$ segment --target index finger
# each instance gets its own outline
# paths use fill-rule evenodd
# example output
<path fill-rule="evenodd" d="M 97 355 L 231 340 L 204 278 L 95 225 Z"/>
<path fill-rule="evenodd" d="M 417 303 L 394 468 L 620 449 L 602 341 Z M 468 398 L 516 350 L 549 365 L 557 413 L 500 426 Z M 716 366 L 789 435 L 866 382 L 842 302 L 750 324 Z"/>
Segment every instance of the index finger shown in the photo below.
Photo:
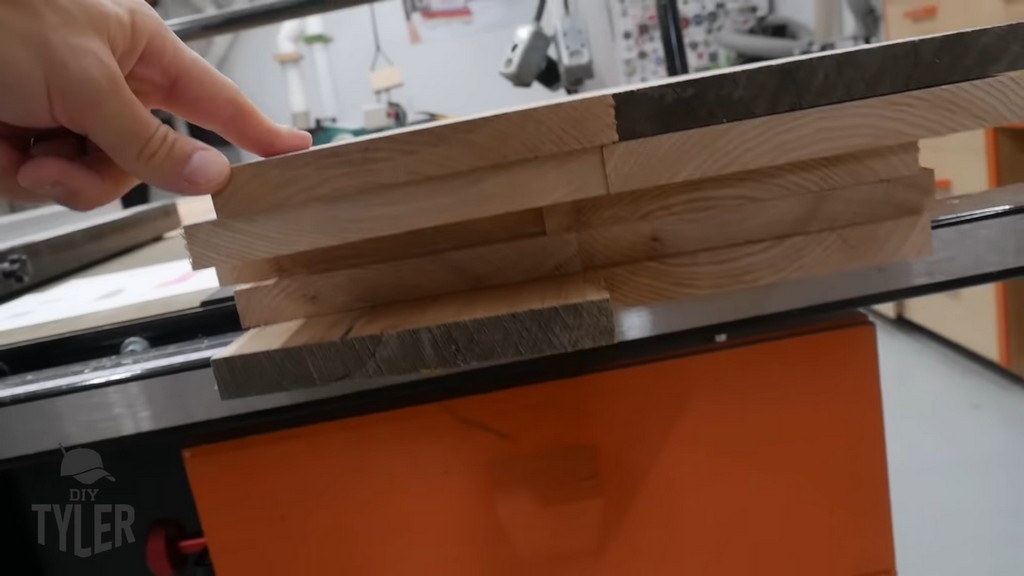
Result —
<path fill-rule="evenodd" d="M 260 156 L 273 156 L 305 149 L 311 146 L 312 138 L 308 133 L 276 124 L 253 104 L 236 85 L 183 43 L 160 21 L 160 29 L 146 49 L 152 54 L 143 54 L 143 58 L 153 57 L 154 61 L 163 62 L 161 73 L 166 80 L 163 90 L 155 95 L 160 107 L 218 134 L 237 146 Z"/>

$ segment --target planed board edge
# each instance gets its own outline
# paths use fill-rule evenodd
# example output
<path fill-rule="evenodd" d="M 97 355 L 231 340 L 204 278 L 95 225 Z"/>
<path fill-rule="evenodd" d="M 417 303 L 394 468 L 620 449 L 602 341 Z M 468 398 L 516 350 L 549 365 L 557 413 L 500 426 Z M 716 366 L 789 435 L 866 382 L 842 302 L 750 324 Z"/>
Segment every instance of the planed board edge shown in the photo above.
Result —
<path fill-rule="evenodd" d="M 561 353 L 613 344 L 615 340 L 614 312 L 607 293 L 576 275 L 519 286 L 498 288 L 285 323 L 249 331 L 211 362 L 221 398 L 229 399 L 318 386 L 330 383 L 388 377 L 407 377 Z"/>
<path fill-rule="evenodd" d="M 229 218 L 294 207 L 302 204 L 339 200 L 363 191 L 584 149 L 601 147 L 617 140 L 612 98 L 608 96 L 588 96 L 567 101 L 409 129 L 332 145 L 237 166 L 226 189 L 213 197 L 218 217 Z"/>
<path fill-rule="evenodd" d="M 649 221 L 622 220 L 623 224 L 606 226 L 602 218 L 597 221 L 599 227 L 589 228 L 585 216 L 576 223 L 585 229 L 316 275 L 295 276 L 237 290 L 236 305 L 245 328 L 390 303 L 531 280 L 679 254 L 923 213 L 934 194 L 934 176 L 930 170 L 917 168 L 916 175 L 826 192 L 795 194 L 784 188 L 706 190 L 693 192 L 682 186 L 675 195 L 637 193 L 633 203 L 638 214 L 646 214 Z"/>
<path fill-rule="evenodd" d="M 613 94 L 619 139 L 626 141 L 819 107 L 981 79 L 995 75 L 1024 69 L 1024 51 L 1020 40 L 1024 37 L 1024 24 L 1016 23 L 1007 25 L 870 45 L 843 50 L 772 61 L 688 76 L 619 91 Z"/>
<path fill-rule="evenodd" d="M 495 245 L 467 249 L 389 263 L 316 275 L 283 278 L 239 289 L 235 293 L 236 304 L 243 327 L 247 328 L 277 323 L 289 320 L 347 311 L 398 302 L 441 296 L 451 293 L 542 279 L 581 271 L 576 243 L 573 234 L 554 237 L 544 236 Z"/>
<path fill-rule="evenodd" d="M 799 195 L 836 190 L 923 174 L 919 161 L 918 144 L 914 142 L 834 156 L 818 158 L 661 186 L 577 201 L 568 205 L 569 214 L 561 214 L 563 228 L 570 222 L 577 228 L 593 228 L 618 224 L 626 221 L 662 219 L 672 215 L 693 215 L 698 211 L 702 217 L 712 218 L 720 216 L 724 210 L 738 208 L 747 203 L 786 198 Z"/>
<path fill-rule="evenodd" d="M 619 193 L 748 170 L 917 141 L 924 138 L 1024 121 L 1024 73 L 1017 72 L 992 78 L 777 115 L 615 144 L 604 148 L 610 192 Z"/>
<path fill-rule="evenodd" d="M 582 268 L 588 270 L 599 267 L 652 260 L 680 254 L 696 253 L 736 245 L 866 224 L 924 213 L 934 198 L 934 172 L 919 168 L 917 174 L 887 181 L 860 185 L 831 191 L 765 199 L 740 195 L 720 198 L 694 198 L 683 194 L 672 207 L 661 201 L 663 217 L 649 221 L 581 231 L 577 236 Z"/>
<path fill-rule="evenodd" d="M 342 269 L 373 265 L 391 261 L 415 258 L 455 250 L 545 235 L 545 219 L 540 210 L 528 210 L 481 219 L 477 219 L 389 236 L 333 246 L 267 259 L 217 266 L 218 277 L 222 285 L 246 283 L 290 276 L 318 274 Z"/>
<path fill-rule="evenodd" d="M 201 223 L 184 228 L 193 266 L 197 269 L 264 259 L 346 243 L 372 239 L 475 219 L 489 217 L 607 194 L 602 155 L 600 149 L 590 149 L 492 169 L 487 169 L 371 191 L 332 203 L 312 204 L 274 213 Z"/>
<path fill-rule="evenodd" d="M 585 276 L 594 283 L 599 283 L 608 290 L 616 306 L 635 306 L 682 299 L 846 271 L 881 264 L 904 261 L 928 255 L 931 249 L 930 219 L 926 213 L 894 220 L 730 247 L 612 268 L 585 272 Z"/>
<path fill-rule="evenodd" d="M 217 269 L 221 284 L 252 282 L 279 277 L 316 274 L 391 261 L 402 260 L 448 251 L 543 235 L 616 224 L 633 219 L 650 220 L 667 216 L 672 206 L 656 199 L 684 193 L 692 194 L 693 203 L 680 204 L 680 209 L 693 209 L 701 195 L 713 195 L 714 199 L 761 200 L 809 192 L 837 189 L 914 174 L 919 171 L 917 144 L 911 143 L 720 177 L 704 181 L 680 184 L 624 196 L 613 195 L 480 219 L 260 260 L 218 265 Z"/>

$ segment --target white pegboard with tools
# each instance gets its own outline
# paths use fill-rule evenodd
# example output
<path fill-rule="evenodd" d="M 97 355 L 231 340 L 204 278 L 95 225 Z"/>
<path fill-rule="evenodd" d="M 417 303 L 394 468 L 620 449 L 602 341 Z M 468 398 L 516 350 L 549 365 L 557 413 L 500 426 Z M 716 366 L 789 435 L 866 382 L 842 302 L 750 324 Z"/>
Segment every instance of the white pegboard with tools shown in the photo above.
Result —
<path fill-rule="evenodd" d="M 756 23 L 756 19 L 769 13 L 769 0 L 677 0 L 680 23 L 689 71 L 701 71 L 735 64 L 736 54 L 724 49 L 714 42 L 713 35 L 722 29 L 747 30 Z M 625 83 L 642 82 L 667 77 L 666 57 L 659 20 L 656 0 L 607 0 L 612 24 L 612 30 L 621 79 Z"/>

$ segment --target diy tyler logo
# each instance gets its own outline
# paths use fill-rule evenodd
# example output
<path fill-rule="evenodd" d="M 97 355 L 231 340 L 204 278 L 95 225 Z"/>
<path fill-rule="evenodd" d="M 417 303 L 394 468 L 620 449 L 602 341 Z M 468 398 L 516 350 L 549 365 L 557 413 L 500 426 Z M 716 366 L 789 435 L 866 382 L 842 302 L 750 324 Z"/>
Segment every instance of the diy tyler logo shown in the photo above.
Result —
<path fill-rule="evenodd" d="M 98 499 L 101 488 L 69 488 L 67 504 L 33 504 L 31 508 L 37 515 L 37 541 L 39 545 L 47 545 L 47 526 L 56 525 L 56 545 L 60 551 L 67 552 L 72 545 L 75 556 L 85 558 L 135 542 L 132 526 L 135 518 L 134 506 L 124 504 L 101 503 Z M 84 486 L 92 486 L 100 482 L 113 483 L 116 479 L 105 469 L 99 452 L 85 448 L 66 450 L 61 446 L 63 456 L 60 473 L 62 477 L 69 478 Z M 91 538 L 86 534 L 91 527 Z"/>

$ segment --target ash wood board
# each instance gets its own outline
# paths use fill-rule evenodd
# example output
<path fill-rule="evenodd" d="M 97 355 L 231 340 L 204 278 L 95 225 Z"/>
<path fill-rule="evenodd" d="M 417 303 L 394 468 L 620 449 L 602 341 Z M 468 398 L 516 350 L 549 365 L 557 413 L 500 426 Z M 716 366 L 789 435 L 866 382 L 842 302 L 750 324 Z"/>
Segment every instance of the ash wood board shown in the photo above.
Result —
<path fill-rule="evenodd" d="M 352 313 L 301 320 L 250 331 L 211 362 L 221 398 L 235 398 L 344 381 L 394 377 L 407 377 L 610 345 L 615 339 L 614 313 L 607 293 L 576 275 L 532 284 L 444 296 L 436 299 L 363 310 Z"/>
<path fill-rule="evenodd" d="M 607 289 L 616 305 L 633 306 L 681 299 L 798 279 L 825 275 L 878 264 L 908 260 L 927 255 L 931 249 L 930 219 L 919 215 L 901 219 L 748 244 L 588 272 L 585 276 L 592 282 L 599 283 Z"/>
<path fill-rule="evenodd" d="M 706 251 L 734 245 L 825 231 L 921 214 L 934 196 L 934 179 L 931 171 L 921 169 L 917 175 L 830 191 L 768 200 L 754 201 L 725 196 L 717 202 L 721 208 L 715 209 L 715 199 L 706 197 L 704 206 L 695 201 L 692 210 L 679 209 L 682 201 L 663 211 L 669 215 L 652 221 L 583 231 L 577 235 L 582 269 L 650 260 L 681 254 Z M 690 200 L 685 195 L 680 200 Z"/>
<path fill-rule="evenodd" d="M 617 224 L 628 218 L 647 220 L 666 219 L 682 210 L 691 210 L 711 205 L 731 207 L 723 203 L 727 197 L 736 205 L 744 203 L 819 191 L 832 190 L 897 178 L 919 172 L 917 144 L 907 144 L 730 175 L 704 181 L 673 185 L 629 196 L 598 198 L 468 221 L 266 259 L 218 265 L 217 270 L 221 283 L 228 284 L 261 281 L 283 276 L 310 275 L 430 255 L 454 250 L 529 238 Z M 692 203 L 672 200 L 683 193 L 687 194 Z M 706 200 L 712 194 L 716 195 L 715 201 Z"/>
<path fill-rule="evenodd" d="M 559 155 L 489 170 L 482 170 L 361 193 L 329 204 L 311 204 L 287 210 L 234 219 L 220 219 L 187 227 L 185 231 L 194 267 L 200 268 L 268 258 L 419 230 L 607 194 L 601 150 L 592 149 Z"/>
<path fill-rule="evenodd" d="M 424 256 L 459 249 L 479 246 L 544 235 L 546 229 L 543 215 L 540 211 L 528 210 L 488 218 L 472 220 L 383 237 L 295 253 L 285 256 L 217 266 L 219 281 L 224 285 L 259 281 L 285 276 L 316 274 L 347 268 L 358 267 Z"/>
<path fill-rule="evenodd" d="M 214 198 L 218 217 L 225 218 L 268 211 L 299 204 L 344 198 L 352 193 L 455 173 L 606 145 L 617 140 L 613 103 L 609 96 L 601 96 L 571 100 L 561 103 L 502 112 L 317 148 L 312 150 L 239 166 L 234 171 L 228 187 Z M 302 190 L 303 194 L 279 194 L 279 190 Z"/>
<path fill-rule="evenodd" d="M 638 261 L 650 260 L 685 253 L 921 214 L 933 196 L 933 176 L 930 170 L 917 169 L 914 175 L 827 192 L 796 194 L 789 188 L 731 186 L 729 182 L 690 189 L 664 190 L 633 202 L 625 224 L 613 225 L 616 212 L 605 205 L 592 210 L 582 207 L 574 223 L 580 230 L 321 274 L 282 278 L 236 291 L 236 302 L 243 325 L 248 327 L 493 286 L 516 283 Z"/>
<path fill-rule="evenodd" d="M 575 238 L 570 234 L 557 237 L 543 236 L 516 242 L 448 252 L 426 257 L 308 276 L 282 278 L 235 291 L 236 305 L 244 327 L 251 327 L 398 302 L 439 296 L 449 293 L 524 282 L 581 271 Z"/>

